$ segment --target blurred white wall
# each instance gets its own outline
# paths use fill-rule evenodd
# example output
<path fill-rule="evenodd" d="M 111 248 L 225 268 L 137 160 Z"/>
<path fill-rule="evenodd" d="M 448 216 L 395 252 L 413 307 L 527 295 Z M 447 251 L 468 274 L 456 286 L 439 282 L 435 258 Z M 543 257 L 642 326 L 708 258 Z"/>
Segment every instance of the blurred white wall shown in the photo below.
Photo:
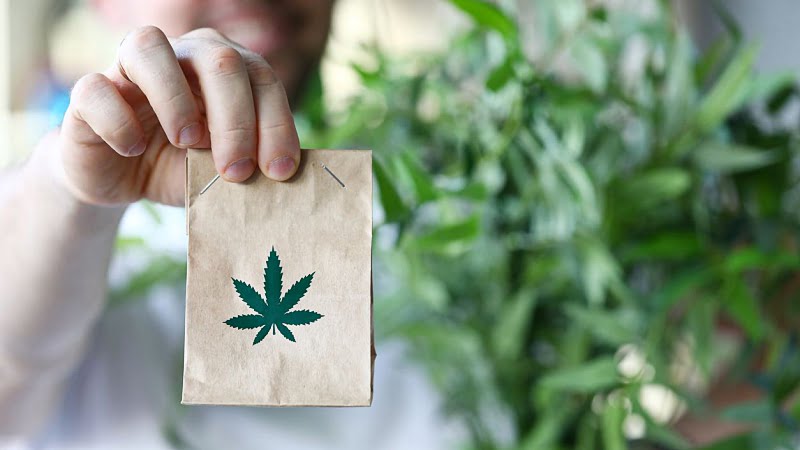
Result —
<path fill-rule="evenodd" d="M 720 3 L 740 25 L 744 40 L 754 42 L 760 46 L 756 65 L 761 72 L 790 71 L 800 76 L 800 50 L 796 45 L 800 32 L 797 24 L 800 17 L 800 2 L 793 0 L 771 0 L 763 1 L 741 0 L 727 0 Z M 719 19 L 708 1 L 680 0 L 679 4 L 699 46 L 707 48 L 720 34 L 725 32 Z"/>
<path fill-rule="evenodd" d="M 4 152 L 1 148 L 8 148 L 10 144 L 9 133 L 10 91 L 10 70 L 0 70 L 0 168 L 4 165 Z M 0 67 L 10 68 L 9 19 L 8 0 L 0 0 Z"/>

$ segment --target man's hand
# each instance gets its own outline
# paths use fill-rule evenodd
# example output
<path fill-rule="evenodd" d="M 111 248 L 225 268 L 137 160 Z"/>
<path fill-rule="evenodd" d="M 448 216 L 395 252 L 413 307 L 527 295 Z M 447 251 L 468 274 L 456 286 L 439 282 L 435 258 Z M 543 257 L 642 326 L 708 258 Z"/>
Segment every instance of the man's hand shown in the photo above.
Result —
<path fill-rule="evenodd" d="M 117 64 L 102 73 L 86 75 L 76 83 L 58 140 L 67 187 L 78 199 L 92 204 L 123 205 L 145 198 L 171 205 L 181 205 L 184 198 L 185 148 L 211 148 L 217 171 L 228 181 L 238 182 L 247 180 L 258 167 L 265 175 L 277 180 L 286 180 L 295 173 L 300 157 L 299 143 L 285 90 L 268 63 L 260 56 L 243 48 L 212 29 L 196 30 L 174 39 L 169 39 L 157 27 L 144 27 L 131 32 L 120 45 Z"/>

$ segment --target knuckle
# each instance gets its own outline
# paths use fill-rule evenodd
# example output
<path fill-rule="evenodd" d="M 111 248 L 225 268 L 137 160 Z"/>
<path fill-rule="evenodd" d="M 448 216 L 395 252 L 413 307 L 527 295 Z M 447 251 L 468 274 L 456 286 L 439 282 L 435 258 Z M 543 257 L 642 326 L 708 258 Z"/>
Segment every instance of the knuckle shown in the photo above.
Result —
<path fill-rule="evenodd" d="M 234 48 L 226 46 L 220 46 L 211 50 L 209 55 L 211 62 L 211 67 L 214 74 L 221 76 L 227 76 L 237 74 L 243 70 L 243 59 L 241 54 Z"/>
<path fill-rule="evenodd" d="M 182 89 L 169 93 L 163 101 L 164 104 L 178 110 L 183 114 L 193 114 L 196 110 L 196 103 L 191 93 L 188 91 Z"/>
<path fill-rule="evenodd" d="M 292 123 L 282 122 L 278 122 L 274 123 L 270 123 L 260 124 L 259 129 L 262 133 L 270 132 L 271 133 L 285 133 L 290 136 L 294 133 L 296 133 L 294 125 Z"/>
<path fill-rule="evenodd" d="M 72 90 L 71 96 L 72 100 L 78 103 L 82 103 L 93 97 L 95 93 L 104 89 L 107 85 L 109 81 L 105 76 L 99 73 L 92 73 L 81 77 L 75 84 Z"/>
<path fill-rule="evenodd" d="M 260 87 L 271 86 L 279 83 L 280 81 L 272 67 L 262 58 L 256 58 L 247 60 L 246 66 L 251 82 L 254 87 Z"/>
<path fill-rule="evenodd" d="M 140 52 L 144 52 L 170 44 L 165 34 L 158 28 L 154 26 L 145 26 L 136 29 L 131 32 L 125 40 L 124 43 L 130 46 L 134 49 Z"/>
<path fill-rule="evenodd" d="M 185 34 L 184 37 L 193 38 L 204 38 L 208 39 L 217 40 L 224 39 L 224 35 L 215 29 L 208 27 L 196 29 Z"/>
<path fill-rule="evenodd" d="M 222 142 L 229 143 L 234 145 L 245 144 L 252 144 L 255 140 L 255 124 L 239 124 L 239 125 L 221 130 L 216 136 Z"/>
<path fill-rule="evenodd" d="M 131 135 L 134 123 L 131 117 L 122 117 L 117 120 L 111 127 L 107 135 L 106 141 L 107 140 L 114 142 L 122 141 Z"/>

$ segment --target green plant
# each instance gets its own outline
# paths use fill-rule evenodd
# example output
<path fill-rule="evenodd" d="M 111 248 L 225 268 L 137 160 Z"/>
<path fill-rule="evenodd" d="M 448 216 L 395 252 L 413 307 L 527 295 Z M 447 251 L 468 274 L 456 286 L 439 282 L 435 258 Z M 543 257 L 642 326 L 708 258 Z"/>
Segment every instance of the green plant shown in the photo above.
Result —
<path fill-rule="evenodd" d="M 288 341 L 295 342 L 294 335 L 286 325 L 305 325 L 316 321 L 324 316 L 316 312 L 308 310 L 292 310 L 306 293 L 312 282 L 314 273 L 304 276 L 290 287 L 282 298 L 282 271 L 277 253 L 272 247 L 264 271 L 264 287 L 267 301 L 251 286 L 237 279 L 232 279 L 236 291 L 244 303 L 258 314 L 240 315 L 227 320 L 225 324 L 238 329 L 248 329 L 261 328 L 254 339 L 253 345 L 257 344 L 263 340 L 271 329 L 274 336 L 276 328 Z"/>
<path fill-rule="evenodd" d="M 780 117 L 799 95 L 791 76 L 753 74 L 755 47 L 742 43 L 734 23 L 720 10 L 729 32 L 699 56 L 666 1 L 611 8 L 576 0 L 536 0 L 536 23 L 517 24 L 518 12 L 476 0 L 452 0 L 476 25 L 453 42 L 446 54 L 417 56 L 410 60 L 389 58 L 374 49 L 372 63 L 354 67 L 366 89 L 342 111 L 327 111 L 318 79 L 297 120 L 304 147 L 372 147 L 383 222 L 375 229 L 376 338 L 406 340 L 410 357 L 423 366 L 443 395 L 446 412 L 463 422 L 469 432 L 468 448 L 568 449 L 686 448 L 690 445 L 642 397 L 655 386 L 674 395 L 691 411 L 749 423 L 746 432 L 707 449 L 787 448 L 798 434 L 800 357 L 796 331 L 799 290 L 800 172 L 796 126 L 781 125 Z M 761 390 L 760 398 L 719 412 L 708 410 L 703 391 L 720 377 L 747 381 Z M 144 294 L 143 284 L 157 281 L 147 271 L 117 292 L 118 298 Z M 739 341 L 732 351 L 723 351 L 719 328 L 733 329 Z M 644 432 L 624 433 L 625 422 L 642 422 Z M 533 55 L 525 44 L 534 39 L 543 50 Z"/>
<path fill-rule="evenodd" d="M 690 445 L 642 398 L 653 386 L 675 395 L 690 411 L 749 422 L 747 433 L 712 448 L 779 448 L 799 432 L 800 404 L 793 395 L 800 381 L 800 355 L 790 319 L 797 309 L 800 193 L 796 129 L 780 125 L 779 116 L 798 94 L 791 76 L 753 74 L 755 47 L 743 44 L 735 27 L 724 14 L 730 31 L 701 56 L 696 56 L 687 33 L 677 24 L 668 2 L 648 3 L 653 8 L 611 7 L 574 0 L 535 1 L 537 22 L 525 25 L 539 34 L 523 37 L 514 12 L 477 0 L 452 0 L 476 24 L 443 55 L 416 56 L 413 61 L 391 59 L 374 50 L 372 63 L 354 67 L 366 89 L 343 112 L 329 113 L 314 94 L 299 122 L 305 147 L 363 146 L 374 149 L 374 169 L 385 223 L 376 229 L 376 252 L 376 331 L 380 338 L 402 338 L 444 395 L 446 411 L 461 420 L 470 432 L 469 448 L 577 449 L 622 449 L 632 445 L 686 448 Z M 707 409 L 703 392 L 725 366 L 727 379 L 742 379 L 762 390 L 762 400 L 719 413 Z M 720 326 L 735 330 L 740 342 L 730 353 L 720 351 Z M 537 39 L 545 51 L 532 58 L 525 40 Z M 622 425 L 637 419 L 644 431 L 625 434 Z M 624 369 L 632 354 L 641 363 Z"/>

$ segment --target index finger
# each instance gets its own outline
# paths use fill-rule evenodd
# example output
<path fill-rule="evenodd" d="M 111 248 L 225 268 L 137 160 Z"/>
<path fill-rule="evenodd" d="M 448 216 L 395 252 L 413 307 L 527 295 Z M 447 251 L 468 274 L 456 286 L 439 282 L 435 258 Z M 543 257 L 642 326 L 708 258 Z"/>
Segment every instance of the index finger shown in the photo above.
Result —
<path fill-rule="evenodd" d="M 146 96 L 170 142 L 175 146 L 186 147 L 196 144 L 204 137 L 205 132 L 197 104 L 169 40 L 160 29 L 152 26 L 146 26 L 133 31 L 125 38 L 120 46 L 118 57 L 118 67 L 120 74 L 138 86 Z"/>

